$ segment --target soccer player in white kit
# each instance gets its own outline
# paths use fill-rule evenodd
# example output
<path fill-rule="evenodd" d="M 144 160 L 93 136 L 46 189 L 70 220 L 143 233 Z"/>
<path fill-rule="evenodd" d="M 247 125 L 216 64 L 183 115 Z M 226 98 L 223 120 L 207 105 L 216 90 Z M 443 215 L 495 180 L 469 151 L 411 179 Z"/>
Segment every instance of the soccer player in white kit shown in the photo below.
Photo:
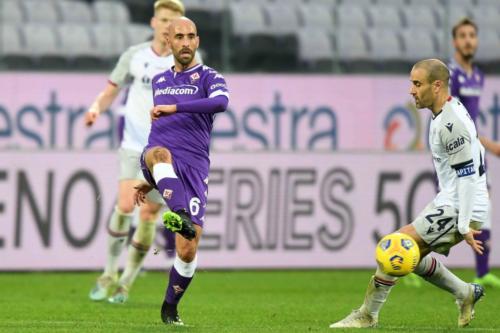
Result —
<path fill-rule="evenodd" d="M 439 191 L 433 201 L 427 205 L 415 220 L 398 231 L 412 237 L 419 247 L 421 259 L 414 272 L 432 284 L 453 294 L 459 310 L 458 327 L 468 326 L 474 315 L 474 305 L 484 294 L 483 287 L 477 284 L 468 284 L 449 271 L 440 261 L 428 254 L 433 251 L 447 256 L 450 248 L 463 240 L 478 253 L 482 253 L 483 247 L 482 242 L 474 239 L 480 232 L 481 224 L 486 222 L 489 217 L 490 205 L 486 181 L 486 172 L 484 164 L 484 148 L 478 138 L 475 126 L 464 106 L 455 98 L 449 97 L 449 71 L 444 63 L 436 59 L 428 59 L 416 63 L 411 72 L 411 88 L 410 93 L 414 98 L 418 109 L 427 108 L 433 112 L 429 133 L 429 143 L 439 183 Z M 397 277 L 387 275 L 378 268 L 371 279 L 362 306 L 343 319 L 330 325 L 331 328 L 354 328 L 373 327 L 377 325 L 379 312 L 390 291 L 397 281 Z"/>
<path fill-rule="evenodd" d="M 85 119 L 87 126 L 91 126 L 102 112 L 107 110 L 123 87 L 129 86 L 129 92 L 125 108 L 125 126 L 119 154 L 120 165 L 118 202 L 108 224 L 107 260 L 104 271 L 89 294 L 90 300 L 99 301 L 109 298 L 109 302 L 122 303 L 128 299 L 128 292 L 142 265 L 143 260 L 155 237 L 157 214 L 163 204 L 162 197 L 152 194 L 146 204 L 141 206 L 139 217 L 140 222 L 132 238 L 125 270 L 118 281 L 118 263 L 120 255 L 127 242 L 127 238 L 134 213 L 134 188 L 143 178 L 139 163 L 140 155 L 147 141 L 151 126 L 150 111 L 153 106 L 151 79 L 175 64 L 165 38 L 169 21 L 185 14 L 184 5 L 178 0 L 157 0 L 154 5 L 154 14 L 150 23 L 153 30 L 153 40 L 130 47 L 121 56 L 110 76 L 107 86 L 97 97 L 86 114 Z"/>

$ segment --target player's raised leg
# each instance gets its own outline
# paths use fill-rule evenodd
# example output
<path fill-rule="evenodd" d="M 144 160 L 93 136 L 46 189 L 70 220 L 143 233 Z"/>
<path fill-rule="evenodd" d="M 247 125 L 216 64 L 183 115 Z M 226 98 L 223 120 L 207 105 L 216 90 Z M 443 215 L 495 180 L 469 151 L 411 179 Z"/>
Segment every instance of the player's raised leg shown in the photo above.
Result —
<path fill-rule="evenodd" d="M 138 180 L 121 180 L 119 184 L 119 189 L 118 202 L 112 214 L 107 228 L 108 232 L 107 259 L 103 274 L 98 278 L 94 287 L 90 292 L 89 296 L 90 300 L 99 301 L 106 299 L 116 286 L 118 271 L 119 258 L 125 246 L 133 216 L 134 205 L 133 202 L 133 188 L 138 182 Z"/>
<path fill-rule="evenodd" d="M 158 190 L 163 197 L 170 210 L 164 213 L 163 218 L 165 227 L 170 230 L 178 233 L 189 240 L 195 238 L 195 229 L 186 208 L 186 192 L 183 184 L 175 172 L 173 165 L 173 159 L 169 150 L 163 147 L 152 147 L 146 151 L 144 158 L 145 163 L 157 186 Z"/>
<path fill-rule="evenodd" d="M 129 292 L 142 266 L 144 259 L 152 244 L 156 233 L 156 221 L 157 213 L 160 209 L 162 205 L 148 201 L 143 205 L 141 206 L 140 215 L 140 222 L 133 236 L 128 249 L 128 257 L 124 272 L 122 274 L 119 279 L 117 288 L 111 297 L 107 300 L 112 303 L 123 303 L 127 301 Z"/>

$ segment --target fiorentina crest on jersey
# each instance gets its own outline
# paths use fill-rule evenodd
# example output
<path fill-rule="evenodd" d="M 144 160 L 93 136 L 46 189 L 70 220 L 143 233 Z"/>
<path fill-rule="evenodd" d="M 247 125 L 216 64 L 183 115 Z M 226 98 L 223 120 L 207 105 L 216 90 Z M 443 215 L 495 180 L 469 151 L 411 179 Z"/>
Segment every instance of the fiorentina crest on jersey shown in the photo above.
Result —
<path fill-rule="evenodd" d="M 190 83 L 193 84 L 199 80 L 200 76 L 198 72 L 196 72 L 190 75 Z"/>
<path fill-rule="evenodd" d="M 170 200 L 172 196 L 173 192 L 173 190 L 167 189 L 166 188 L 163 192 L 163 197 L 168 200 Z"/>

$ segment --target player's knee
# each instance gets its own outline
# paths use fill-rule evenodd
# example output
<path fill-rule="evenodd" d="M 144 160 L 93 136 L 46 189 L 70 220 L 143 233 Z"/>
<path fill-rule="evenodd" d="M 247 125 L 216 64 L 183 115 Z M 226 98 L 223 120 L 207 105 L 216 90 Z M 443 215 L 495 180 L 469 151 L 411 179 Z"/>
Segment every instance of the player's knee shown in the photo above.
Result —
<path fill-rule="evenodd" d="M 186 246 L 178 246 L 177 251 L 178 257 L 183 261 L 188 263 L 193 261 L 196 256 L 196 249 L 194 246 L 190 246 L 184 245 Z"/>
<path fill-rule="evenodd" d="M 141 211 L 140 214 L 140 220 L 143 221 L 147 221 L 144 223 L 150 223 L 155 221 L 157 216 L 156 212 L 154 212 L 147 210 L 149 211 Z"/>
<path fill-rule="evenodd" d="M 148 204 L 146 204 L 141 206 L 140 215 L 140 219 L 141 221 L 154 222 L 161 207 L 160 205 Z"/>
<path fill-rule="evenodd" d="M 124 214 L 131 214 L 134 210 L 134 204 L 133 202 L 129 200 L 119 199 L 118 202 L 117 206 L 120 212 Z"/>
<path fill-rule="evenodd" d="M 146 158 L 146 162 L 147 166 L 151 169 L 155 164 L 160 163 L 172 163 L 172 157 L 170 152 L 167 148 L 161 147 L 152 147 L 148 152 Z"/>

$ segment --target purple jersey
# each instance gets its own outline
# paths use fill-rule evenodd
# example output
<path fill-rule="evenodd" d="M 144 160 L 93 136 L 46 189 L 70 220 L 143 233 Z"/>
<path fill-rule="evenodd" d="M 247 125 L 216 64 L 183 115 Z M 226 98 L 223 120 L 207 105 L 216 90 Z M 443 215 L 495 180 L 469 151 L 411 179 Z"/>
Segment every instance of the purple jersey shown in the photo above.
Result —
<path fill-rule="evenodd" d="M 484 74 L 475 66 L 473 66 L 473 71 L 470 77 L 467 73 L 453 58 L 449 64 L 450 74 L 450 89 L 451 95 L 459 99 L 464 105 L 474 122 L 475 122 L 479 114 L 479 101 L 484 83 Z"/>
<path fill-rule="evenodd" d="M 209 105 L 211 100 L 218 98 L 230 98 L 224 77 L 210 67 L 199 64 L 183 72 L 175 72 L 173 68 L 154 77 L 152 81 L 154 105 L 164 105 L 177 104 L 177 112 L 173 115 L 161 117 L 153 122 L 146 149 L 155 146 L 162 146 L 168 148 L 176 159 L 208 175 L 209 165 L 209 151 L 211 132 L 215 115 L 214 111 L 199 105 Z M 196 101 L 207 102 L 204 104 L 196 104 Z M 197 106 L 193 111 L 192 102 Z"/>

